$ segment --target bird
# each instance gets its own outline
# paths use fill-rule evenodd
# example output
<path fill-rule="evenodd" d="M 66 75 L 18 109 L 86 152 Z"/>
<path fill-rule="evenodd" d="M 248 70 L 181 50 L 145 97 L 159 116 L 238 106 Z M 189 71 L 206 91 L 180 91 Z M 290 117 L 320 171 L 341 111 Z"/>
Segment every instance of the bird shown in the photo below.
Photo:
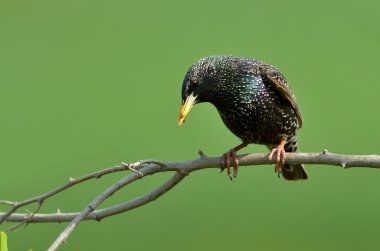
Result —
<path fill-rule="evenodd" d="M 227 128 L 243 142 L 223 154 L 221 158 L 221 169 L 227 169 L 228 175 L 232 181 L 230 161 L 233 160 L 233 175 L 236 179 L 239 166 L 237 152 L 249 144 L 258 144 L 267 146 L 270 151 L 268 155 L 269 160 L 275 159 L 275 172 L 287 180 L 304 180 L 309 178 L 302 164 L 285 164 L 285 152 L 298 152 L 297 132 L 302 127 L 303 121 L 300 109 L 286 79 L 276 67 L 263 61 L 251 58 L 239 57 L 228 55 L 208 56 L 197 60 L 187 71 L 183 81 L 181 93 L 182 99 L 178 121 L 179 125 L 183 124 L 193 106 L 197 104 L 207 102 L 214 105 Z"/>

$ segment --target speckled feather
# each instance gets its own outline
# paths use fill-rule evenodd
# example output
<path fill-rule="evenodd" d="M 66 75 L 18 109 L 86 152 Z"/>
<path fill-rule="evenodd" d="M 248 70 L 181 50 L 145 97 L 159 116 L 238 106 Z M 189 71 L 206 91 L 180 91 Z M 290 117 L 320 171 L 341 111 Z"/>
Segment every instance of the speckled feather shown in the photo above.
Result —
<path fill-rule="evenodd" d="M 297 104 L 294 96 L 284 76 L 273 66 L 258 60 L 246 58 L 238 58 L 230 56 L 211 56 L 199 60 L 190 68 L 185 77 L 182 90 L 182 99 L 185 100 L 190 93 L 197 95 L 197 103 L 204 102 L 210 102 L 216 107 L 225 125 L 238 137 L 245 143 L 263 144 L 271 148 L 277 146 L 282 139 L 286 139 L 285 151 L 290 152 L 295 152 L 298 148 L 296 136 L 298 130 L 302 125 L 302 117 L 300 109 Z M 298 179 L 298 177 L 287 177 L 290 179 Z M 283 166 L 286 168 L 293 168 L 288 166 Z"/>

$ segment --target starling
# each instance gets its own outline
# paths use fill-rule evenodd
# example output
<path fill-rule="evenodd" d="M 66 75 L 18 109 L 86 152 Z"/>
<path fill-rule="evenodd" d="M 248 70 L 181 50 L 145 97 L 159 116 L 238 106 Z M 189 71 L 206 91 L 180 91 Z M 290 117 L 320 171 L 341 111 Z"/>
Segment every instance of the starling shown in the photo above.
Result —
<path fill-rule="evenodd" d="M 230 131 L 242 140 L 241 144 L 226 152 L 222 157 L 222 170 L 226 167 L 228 175 L 231 179 L 230 162 L 233 158 L 233 174 L 235 178 L 238 170 L 238 161 L 236 152 L 251 143 L 265 145 L 272 151 L 268 154 L 269 159 L 276 158 L 275 172 L 282 175 L 286 180 L 300 180 L 309 178 L 302 164 L 293 165 L 285 164 L 285 152 L 297 152 L 298 147 L 297 140 L 297 131 L 302 125 L 302 116 L 293 94 L 284 76 L 274 66 L 255 59 L 227 56 L 211 56 L 203 58 L 194 63 L 187 72 L 184 79 L 182 89 L 182 104 L 178 122 L 181 126 L 193 105 L 204 102 L 210 102 L 216 107 L 224 123 Z"/>

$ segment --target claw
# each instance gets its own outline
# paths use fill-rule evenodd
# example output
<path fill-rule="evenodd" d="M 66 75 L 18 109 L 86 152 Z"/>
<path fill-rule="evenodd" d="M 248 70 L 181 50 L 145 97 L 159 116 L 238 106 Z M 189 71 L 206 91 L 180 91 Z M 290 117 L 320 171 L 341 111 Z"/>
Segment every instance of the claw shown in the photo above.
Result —
<path fill-rule="evenodd" d="M 285 152 L 284 148 L 281 152 L 281 165 L 284 165 L 285 161 Z"/>
<path fill-rule="evenodd" d="M 232 179 L 230 165 L 230 159 L 231 153 L 230 151 L 224 154 L 222 159 L 223 159 L 224 164 L 225 164 L 223 169 L 225 168 L 227 172 L 227 174 L 229 177 L 231 181 Z"/>
<path fill-rule="evenodd" d="M 237 173 L 238 166 L 235 164 L 238 163 L 236 152 L 232 148 L 231 150 L 227 152 L 223 155 L 225 160 L 225 167 L 227 170 L 227 174 L 232 182 L 231 169 L 231 163 L 230 165 L 231 157 L 232 157 L 234 161 L 233 170 L 233 176 L 236 177 Z"/>
<path fill-rule="evenodd" d="M 275 148 L 273 148 L 268 156 L 268 160 L 272 160 L 274 154 L 276 153 L 276 159 L 275 172 L 278 173 L 279 178 L 283 164 L 285 163 L 285 152 L 284 145 L 286 144 L 286 140 L 281 140 L 280 144 Z"/>
<path fill-rule="evenodd" d="M 232 151 L 231 153 L 231 157 L 232 156 L 234 161 L 233 170 L 233 175 L 235 179 L 237 176 L 238 169 L 239 163 L 237 156 L 236 151 Z"/>
<path fill-rule="evenodd" d="M 231 165 L 230 163 L 231 159 L 232 156 L 233 160 L 233 177 L 236 178 L 237 176 L 239 164 L 237 153 L 238 150 L 247 146 L 247 144 L 245 143 L 243 143 L 238 146 L 230 150 L 224 154 L 223 155 L 221 159 L 221 170 L 222 172 L 225 168 L 226 170 L 228 175 L 231 180 L 232 180 L 231 171 Z"/>

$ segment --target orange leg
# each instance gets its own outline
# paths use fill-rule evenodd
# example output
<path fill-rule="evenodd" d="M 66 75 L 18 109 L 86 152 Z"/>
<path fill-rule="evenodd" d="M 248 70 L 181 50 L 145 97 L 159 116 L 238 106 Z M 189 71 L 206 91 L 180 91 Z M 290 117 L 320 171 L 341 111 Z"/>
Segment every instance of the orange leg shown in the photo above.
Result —
<path fill-rule="evenodd" d="M 230 166 L 230 158 L 232 157 L 234 162 L 233 167 L 233 176 L 236 178 L 238 170 L 239 164 L 236 152 L 248 145 L 248 144 L 243 142 L 243 143 L 231 149 L 222 156 L 222 172 L 225 168 L 227 169 L 227 173 L 231 180 L 232 180 Z"/>
<path fill-rule="evenodd" d="M 286 140 L 281 140 L 279 144 L 276 148 L 273 148 L 268 156 L 269 160 L 271 160 L 275 152 L 276 154 L 276 160 L 275 171 L 280 177 L 281 169 L 285 161 L 285 151 L 284 147 L 286 143 Z"/>

